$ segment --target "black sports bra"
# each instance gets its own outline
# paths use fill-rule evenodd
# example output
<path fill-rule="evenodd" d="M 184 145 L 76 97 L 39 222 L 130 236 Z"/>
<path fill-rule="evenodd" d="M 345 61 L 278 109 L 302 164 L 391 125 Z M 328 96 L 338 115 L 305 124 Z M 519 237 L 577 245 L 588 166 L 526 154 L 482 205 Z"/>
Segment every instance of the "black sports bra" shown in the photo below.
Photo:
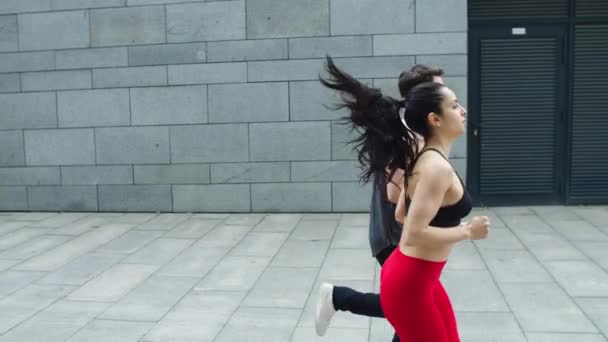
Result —
<path fill-rule="evenodd" d="M 467 216 L 472 211 L 472 200 L 460 176 L 454 171 L 458 177 L 463 187 L 463 195 L 457 203 L 451 205 L 440 207 L 435 216 L 428 225 L 432 226 L 445 228 L 458 226 L 461 222 L 461 219 Z M 435 151 L 441 155 L 446 161 L 450 162 L 439 150 L 432 148 L 428 148 L 422 150 L 418 155 L 416 160 L 425 152 L 431 150 Z M 407 194 L 406 195 L 405 201 L 406 213 L 409 209 L 411 200 Z"/>

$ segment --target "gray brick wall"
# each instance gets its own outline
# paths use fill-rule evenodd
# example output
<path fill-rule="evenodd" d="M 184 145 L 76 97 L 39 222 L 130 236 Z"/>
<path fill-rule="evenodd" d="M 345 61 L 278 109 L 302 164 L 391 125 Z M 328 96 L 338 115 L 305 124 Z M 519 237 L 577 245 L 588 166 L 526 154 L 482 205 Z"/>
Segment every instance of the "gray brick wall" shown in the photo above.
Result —
<path fill-rule="evenodd" d="M 446 80 L 465 104 L 467 95 L 466 0 L 221 0 L 2 0 L 0 4 L 0 210 L 27 210 L 261 212 L 274 211 L 344 212 L 369 210 L 370 186 L 358 184 L 359 170 L 352 148 L 344 144 L 353 134 L 337 121 L 346 112 L 325 109 L 336 100 L 336 95 L 320 86 L 318 79 L 326 53 L 334 57 L 339 65 L 363 80 L 397 97 L 397 74 L 415 63 L 438 65 L 446 69 Z M 464 176 L 466 169 L 466 142 L 463 137 L 456 143 L 451 156 L 458 171 Z"/>

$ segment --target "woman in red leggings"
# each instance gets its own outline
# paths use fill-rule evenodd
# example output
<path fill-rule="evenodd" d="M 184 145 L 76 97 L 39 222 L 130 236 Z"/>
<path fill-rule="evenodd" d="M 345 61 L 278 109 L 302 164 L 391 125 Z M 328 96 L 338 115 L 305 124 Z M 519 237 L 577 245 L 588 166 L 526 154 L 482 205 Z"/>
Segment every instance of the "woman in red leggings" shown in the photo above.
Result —
<path fill-rule="evenodd" d="M 404 169 L 404 181 L 400 186 L 402 190 L 396 214 L 398 219 L 407 214 L 399 245 L 386 261 L 381 272 L 380 298 L 383 311 L 402 342 L 459 342 L 458 328 L 450 301 L 440 281 L 441 272 L 454 245 L 463 240 L 487 238 L 489 223 L 488 217 L 474 217 L 470 223 L 461 223 L 461 219 L 468 215 L 472 208 L 471 199 L 463 183 L 452 167 L 447 157 L 454 140 L 464 133 L 466 112 L 450 89 L 442 84 L 431 82 L 421 84 L 412 89 L 404 102 L 384 95 L 377 89 L 368 87 L 335 66 L 328 56 L 327 67 L 329 78 L 320 80 L 324 85 L 341 93 L 343 102 L 336 108 L 347 108 L 351 115 L 344 119 L 361 134 L 354 141 L 363 169 L 362 180 L 368 182 L 370 175 L 387 170 Z M 385 173 L 387 181 L 392 179 L 394 170 Z M 418 138 L 423 138 L 423 149 L 419 148 Z M 405 124 L 401 124 L 400 115 L 404 118 Z"/>

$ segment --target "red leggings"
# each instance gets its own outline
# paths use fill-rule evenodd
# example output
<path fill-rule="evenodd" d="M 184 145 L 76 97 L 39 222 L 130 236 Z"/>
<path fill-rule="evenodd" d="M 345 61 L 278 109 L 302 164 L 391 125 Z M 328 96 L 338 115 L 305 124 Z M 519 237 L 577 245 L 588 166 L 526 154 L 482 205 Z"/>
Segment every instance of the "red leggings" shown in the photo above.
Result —
<path fill-rule="evenodd" d="M 380 295 L 381 305 L 386 317 L 400 338 L 401 342 L 460 342 L 455 316 L 448 296 L 439 280 L 443 268 L 446 262 L 433 262 L 405 255 L 397 247 L 383 266 L 381 272 Z"/>

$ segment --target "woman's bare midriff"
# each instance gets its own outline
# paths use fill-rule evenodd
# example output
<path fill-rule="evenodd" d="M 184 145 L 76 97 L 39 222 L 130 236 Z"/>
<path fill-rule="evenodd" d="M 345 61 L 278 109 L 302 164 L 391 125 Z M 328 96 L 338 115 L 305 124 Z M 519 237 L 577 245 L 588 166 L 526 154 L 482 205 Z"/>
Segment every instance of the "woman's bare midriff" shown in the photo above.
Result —
<path fill-rule="evenodd" d="M 400 251 L 405 255 L 424 260 L 436 262 L 442 262 L 447 260 L 450 254 L 454 244 L 447 244 L 443 246 L 439 247 L 431 248 L 418 246 L 414 246 L 406 245 L 403 242 L 399 244 Z"/>

